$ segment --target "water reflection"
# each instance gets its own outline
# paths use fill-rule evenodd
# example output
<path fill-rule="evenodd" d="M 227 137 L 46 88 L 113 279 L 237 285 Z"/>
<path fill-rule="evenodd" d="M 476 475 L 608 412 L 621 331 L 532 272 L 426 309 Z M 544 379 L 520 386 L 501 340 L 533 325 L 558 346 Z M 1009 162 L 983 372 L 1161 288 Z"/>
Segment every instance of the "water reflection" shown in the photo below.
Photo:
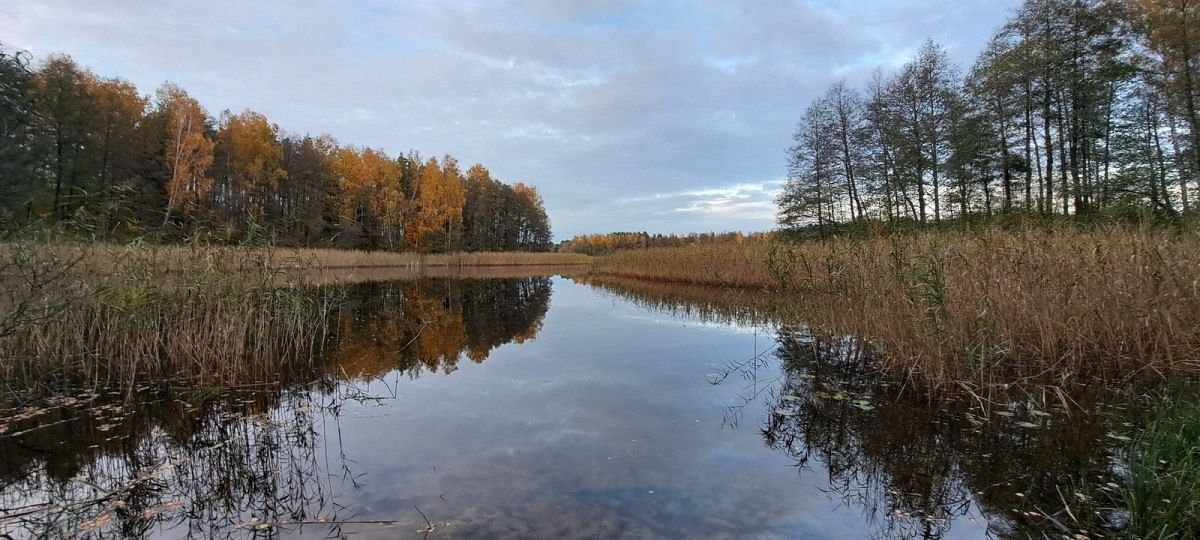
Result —
<path fill-rule="evenodd" d="M 356 285 L 349 290 L 319 357 L 277 380 L 251 380 L 238 387 L 205 388 L 174 382 L 132 388 L 48 393 L 35 387 L 12 392 L 0 411 L 0 532 L 17 537 L 61 536 L 208 537 L 262 535 L 412 537 L 572 536 L 705 537 L 1015 537 L 1100 531 L 1107 517 L 1080 484 L 1102 485 L 1111 475 L 1114 434 L 1126 429 L 1105 396 L 1072 396 L 1074 402 L 1024 394 L 996 404 L 937 401 L 875 375 L 869 350 L 853 338 L 817 336 L 784 320 L 785 301 L 759 293 L 574 277 L 569 281 L 540 277 L 493 280 L 426 279 Z"/>
<path fill-rule="evenodd" d="M 5 408 L 5 418 L 31 414 L 30 421 L 7 424 L 12 433 L 0 440 L 0 480 L 3 484 L 4 532 L 18 536 L 41 537 L 111 534 L 126 537 L 142 537 L 159 530 L 171 530 L 170 536 L 209 537 L 255 527 L 254 516 L 279 522 L 300 520 L 319 511 L 333 512 L 335 503 L 329 478 L 322 474 L 326 447 L 316 437 L 313 398 L 306 392 L 176 389 L 141 390 L 135 400 L 115 393 L 59 396 L 48 402 Z"/>
<path fill-rule="evenodd" d="M 590 274 L 578 274 L 569 276 L 573 281 L 590 286 L 604 295 L 624 299 L 642 308 L 685 318 L 694 318 L 707 323 L 748 326 L 765 325 L 782 318 L 788 305 L 784 299 L 761 291 L 722 287 L 678 284 Z"/>
<path fill-rule="evenodd" d="M 508 343 L 522 343 L 536 337 L 548 308 L 551 294 L 550 278 L 542 276 L 512 279 L 484 280 L 431 279 L 409 282 L 366 283 L 351 288 L 346 306 L 338 319 L 339 341 L 333 364 L 336 374 L 355 379 L 372 379 L 394 370 L 415 378 L 423 372 L 451 373 L 456 370 L 461 356 L 477 364 L 487 359 L 491 350 Z"/>
<path fill-rule="evenodd" d="M 1072 396 L 1020 394 L 996 403 L 975 403 L 967 397 L 951 401 L 937 400 L 880 375 L 867 345 L 852 337 L 815 335 L 803 326 L 780 324 L 772 346 L 749 357 L 725 364 L 713 378 L 713 384 L 737 384 L 743 391 L 726 409 L 724 425 L 737 430 L 748 415 L 762 419 L 761 436 L 766 446 L 792 459 L 799 475 L 825 474 L 829 495 L 851 509 L 859 510 L 877 538 L 941 538 L 969 523 L 986 524 L 987 534 L 1002 537 L 1040 536 L 1046 533 L 1102 535 L 1118 518 L 1094 498 L 1105 494 L 1087 486 L 1104 486 L 1114 478 L 1114 454 L 1119 451 L 1119 433 L 1127 429 L 1124 398 L 1099 391 Z M 602 288 L 646 307 L 669 313 L 685 313 L 727 322 L 772 320 L 781 320 L 779 307 L 768 295 L 638 282 L 603 282 Z"/>
<path fill-rule="evenodd" d="M 425 372 L 452 373 L 461 356 L 479 364 L 499 345 L 534 340 L 548 307 L 551 289 L 548 276 L 498 280 L 425 280 L 351 286 L 323 352 L 324 361 L 298 363 L 304 367 L 279 373 L 275 379 L 246 382 L 235 387 L 201 387 L 177 381 L 122 389 L 80 390 L 46 393 L 44 388 L 11 389 L 0 407 L 0 534 L 34 537 L 93 535 L 194 537 L 241 536 L 251 532 L 301 531 L 306 524 L 336 535 L 345 524 L 363 522 L 340 496 L 359 487 L 360 476 L 341 441 L 341 416 L 345 404 L 379 399 L 352 384 L 393 372 L 413 378 Z M 401 524 L 404 520 L 381 520 L 381 524 Z"/>

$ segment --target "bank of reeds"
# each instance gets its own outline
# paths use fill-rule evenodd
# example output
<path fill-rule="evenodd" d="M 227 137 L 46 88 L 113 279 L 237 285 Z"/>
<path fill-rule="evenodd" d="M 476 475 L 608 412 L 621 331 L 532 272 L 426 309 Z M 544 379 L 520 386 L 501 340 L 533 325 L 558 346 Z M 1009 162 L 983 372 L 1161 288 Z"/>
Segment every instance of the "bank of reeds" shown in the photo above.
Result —
<path fill-rule="evenodd" d="M 781 305 L 776 296 L 760 290 L 702 285 L 687 285 L 667 282 L 593 274 L 572 274 L 567 277 L 571 280 L 619 297 L 647 309 L 679 316 L 693 317 L 703 322 L 737 325 L 760 325 L 777 319 Z"/>
<path fill-rule="evenodd" d="M 227 385 L 276 380 L 285 372 L 311 361 L 327 334 L 327 314 L 337 297 L 334 290 L 278 286 L 287 265 L 268 250 L 245 248 L 220 248 L 218 258 L 209 249 L 177 249 L 171 253 L 172 273 L 163 274 L 159 249 L 135 245 L 125 246 L 101 260 L 86 246 L 46 248 L 45 243 L 27 242 L 7 245 L 0 274 L 0 319 L 7 321 L 0 335 L 0 375 L 6 383 L 90 385 L 115 384 L 131 386 L 154 380 L 181 379 L 196 383 Z"/>
<path fill-rule="evenodd" d="M 198 264 L 223 269 L 231 268 L 257 270 L 264 266 L 285 269 L 297 268 L 318 269 L 458 267 L 463 266 L 517 266 L 584 265 L 590 263 L 591 257 L 582 254 L 529 252 L 486 252 L 425 254 L 412 252 L 365 251 L 310 248 L 289 248 L 279 247 L 254 249 L 255 257 L 245 257 L 248 248 L 242 246 L 127 244 L 55 242 L 44 244 L 41 248 L 64 256 L 83 256 L 82 264 L 93 270 L 104 272 L 117 271 L 131 249 L 136 249 L 140 257 L 161 271 L 195 271 Z M 16 244 L 0 243 L 0 259 L 9 258 Z"/>
<path fill-rule="evenodd" d="M 759 242 L 621 252 L 598 260 L 593 269 L 599 274 L 687 283 L 771 289 L 787 294 L 795 309 L 794 316 L 823 331 L 860 336 L 872 344 L 884 369 L 932 385 L 951 383 L 998 385 L 1031 381 L 1061 385 L 1099 377 L 1106 380 L 1164 376 L 1173 373 L 1200 373 L 1200 237 L 1195 230 L 1113 227 L 1088 230 L 1032 228 L 1016 231 L 989 229 L 966 233 L 932 232 L 786 244 Z"/>

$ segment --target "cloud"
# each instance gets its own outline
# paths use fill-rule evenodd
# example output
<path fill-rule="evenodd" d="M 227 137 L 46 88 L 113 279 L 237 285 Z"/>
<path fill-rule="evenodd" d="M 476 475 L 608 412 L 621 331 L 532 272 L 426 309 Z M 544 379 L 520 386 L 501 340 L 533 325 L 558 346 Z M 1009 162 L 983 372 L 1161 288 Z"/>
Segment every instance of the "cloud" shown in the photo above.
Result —
<path fill-rule="evenodd" d="M 777 180 L 766 182 L 732 184 L 718 187 L 642 195 L 620 199 L 617 203 L 627 206 L 641 206 L 646 210 L 661 216 L 692 214 L 702 218 L 706 216 L 717 220 L 768 221 L 773 220 L 776 208 L 774 202 L 784 181 Z"/>
<path fill-rule="evenodd" d="M 76 2 L 68 0 L 27 0 L 0 12 L 6 45 L 28 49 L 38 57 L 64 51 L 103 75 L 127 78 L 148 94 L 165 79 L 182 84 L 213 112 L 249 108 L 262 112 L 289 132 L 329 133 L 346 143 L 379 147 L 396 154 L 414 148 L 427 155 L 449 153 L 466 163 L 483 162 L 500 179 L 532 183 L 541 189 L 559 239 L 583 232 L 633 229 L 672 232 L 737 229 L 764 230 L 773 226 L 768 187 L 785 173 L 784 148 L 801 109 L 835 79 L 864 82 L 873 68 L 897 65 L 928 36 L 942 42 L 959 63 L 969 63 L 1017 0 L 925 0 L 700 2 L 585 1 L 342 2 L 321 0 L 311 2 L 211 0 Z M 703 185 L 726 189 L 740 184 L 764 186 L 763 191 L 699 194 Z M 691 194 L 657 199 L 652 195 Z"/>

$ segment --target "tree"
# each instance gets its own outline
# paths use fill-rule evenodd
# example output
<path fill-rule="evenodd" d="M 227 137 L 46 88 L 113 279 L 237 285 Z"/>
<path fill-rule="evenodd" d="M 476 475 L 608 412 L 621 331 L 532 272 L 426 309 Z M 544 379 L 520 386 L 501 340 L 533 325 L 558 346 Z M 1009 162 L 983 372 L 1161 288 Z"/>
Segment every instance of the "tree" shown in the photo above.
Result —
<path fill-rule="evenodd" d="M 394 157 L 379 148 L 340 146 L 331 136 L 282 135 L 280 128 L 257 111 L 223 112 L 215 124 L 200 103 L 181 88 L 168 82 L 157 90 L 153 105 L 125 80 L 98 77 L 64 56 L 53 56 L 33 72 L 27 55 L 0 48 L 0 226 L 6 228 L 37 219 L 70 220 L 116 239 L 171 229 L 174 239 L 181 233 L 205 232 L 231 242 L 250 237 L 299 246 L 330 245 L 368 249 L 517 249 L 542 250 L 550 248 L 550 227 L 541 196 L 533 186 L 501 183 L 483 165 L 473 165 L 464 177 L 454 156 L 424 160 L 414 151 Z"/>
<path fill-rule="evenodd" d="M 1200 30 L 1196 29 L 1200 21 L 1200 0 L 1138 0 L 1136 4 L 1140 25 L 1150 47 L 1157 53 L 1158 69 L 1163 74 L 1164 88 L 1171 101 L 1168 111 L 1172 111 L 1171 127 L 1174 137 L 1175 124 L 1173 111 L 1181 109 L 1190 132 L 1190 148 L 1186 149 L 1190 171 L 1180 175 L 1179 183 L 1184 211 L 1189 209 L 1187 177 L 1200 182 L 1200 108 L 1197 104 L 1200 87 L 1198 70 L 1200 65 Z"/>
<path fill-rule="evenodd" d="M 780 210 L 778 222 L 786 228 L 794 228 L 808 223 L 814 219 L 820 226 L 835 222 L 834 213 L 835 201 L 838 197 L 833 180 L 833 169 L 838 158 L 838 148 L 834 141 L 827 136 L 827 128 L 833 120 L 827 102 L 817 101 L 807 108 L 793 135 L 794 144 L 789 151 L 788 179 L 777 199 Z"/>
<path fill-rule="evenodd" d="M 338 218 L 337 182 L 332 169 L 332 161 L 338 145 L 331 136 L 302 137 L 285 137 L 281 141 L 282 165 L 287 174 L 286 181 L 281 183 L 279 192 L 280 202 L 280 227 L 285 241 L 297 246 L 316 245 L 324 238 L 335 235 L 334 226 Z"/>
<path fill-rule="evenodd" d="M 88 90 L 95 99 L 96 111 L 94 132 L 99 155 L 95 182 L 99 192 L 105 199 L 104 217 L 107 221 L 113 214 L 118 213 L 125 202 L 118 197 L 114 198 L 117 189 L 133 186 L 143 169 L 143 163 L 150 158 L 142 141 L 141 127 L 146 114 L 147 100 L 140 95 L 132 84 L 118 79 L 102 79 L 93 77 L 87 80 Z"/>
<path fill-rule="evenodd" d="M 461 226 L 466 195 L 464 183 L 455 159 L 447 154 L 440 163 L 436 158 L 430 158 L 421 168 L 417 188 L 417 201 L 418 210 L 415 218 L 405 230 L 405 240 L 410 247 L 431 249 L 440 246 L 449 252 L 456 231 L 461 235 Z M 441 236 L 428 243 L 424 243 L 432 236 Z"/>
<path fill-rule="evenodd" d="M 222 113 L 215 148 L 215 170 L 220 186 L 218 203 L 224 206 L 228 222 L 243 222 L 250 220 L 262 220 L 273 210 L 277 210 L 277 193 L 280 181 L 287 176 L 282 164 L 282 148 L 278 139 L 278 127 L 271 123 L 261 114 L 248 110 L 236 115 L 227 110 Z"/>
<path fill-rule="evenodd" d="M 537 251 L 543 251 L 549 248 L 551 233 L 543 200 L 535 187 L 522 183 L 517 183 L 512 186 L 512 191 L 519 202 L 517 217 L 518 224 L 518 243 L 512 248 L 517 249 Z"/>
<path fill-rule="evenodd" d="M 360 150 L 353 147 L 346 147 L 337 151 L 332 165 L 341 193 L 341 216 L 343 221 L 358 228 L 356 232 L 363 236 L 359 247 L 375 247 L 379 243 L 391 247 L 395 246 L 403 234 L 404 219 L 411 203 L 404 194 L 402 183 L 402 169 L 399 163 L 391 159 L 381 151 L 367 148 Z"/>
<path fill-rule="evenodd" d="M 88 172 L 96 170 L 99 156 L 92 127 L 98 110 L 94 98 L 88 90 L 89 82 L 93 75 L 83 70 L 67 56 L 54 56 L 49 59 L 38 72 L 35 79 L 38 98 L 39 112 L 49 140 L 48 169 L 52 171 L 53 185 L 49 215 L 55 220 L 64 218 L 81 203 L 81 197 L 91 191 Z"/>
<path fill-rule="evenodd" d="M 13 221 L 22 213 L 26 221 L 31 217 L 38 180 L 36 157 L 38 153 L 37 106 L 33 74 L 29 68 L 29 57 L 24 53 L 7 51 L 0 44 L 0 224 Z"/>
<path fill-rule="evenodd" d="M 839 159 L 837 163 L 837 169 L 845 188 L 848 201 L 851 220 L 857 220 L 866 213 L 859 187 L 861 174 L 855 175 L 861 169 L 860 165 L 865 131 L 862 100 L 858 92 L 846 86 L 845 81 L 838 81 L 831 86 L 823 99 L 827 107 L 831 123 L 824 128 L 833 138 L 838 148 Z"/>
<path fill-rule="evenodd" d="M 215 143 L 205 135 L 206 113 L 199 103 L 178 86 L 168 83 L 160 87 L 157 93 L 157 108 L 166 120 L 167 139 L 165 159 L 170 175 L 166 185 L 167 204 L 164 214 L 163 225 L 170 223 L 171 211 L 189 201 L 197 206 L 212 186 L 212 180 L 208 175 L 208 169 L 213 164 Z"/>
<path fill-rule="evenodd" d="M 1194 0 L 1026 0 L 990 41 L 964 78 L 937 44 L 927 41 L 912 59 L 890 76 L 878 72 L 868 85 L 857 130 L 854 93 L 837 84 L 805 110 L 788 154 L 789 180 L 780 197 L 779 222 L 787 228 L 836 220 L 841 214 L 860 219 L 873 203 L 887 220 L 914 219 L 925 222 L 975 213 L 1030 211 L 1077 215 L 1104 210 L 1150 209 L 1163 215 L 1192 209 L 1193 183 L 1200 165 L 1196 158 L 1197 136 L 1189 101 L 1195 102 L 1196 6 Z M 829 141 L 842 152 L 829 152 Z"/>

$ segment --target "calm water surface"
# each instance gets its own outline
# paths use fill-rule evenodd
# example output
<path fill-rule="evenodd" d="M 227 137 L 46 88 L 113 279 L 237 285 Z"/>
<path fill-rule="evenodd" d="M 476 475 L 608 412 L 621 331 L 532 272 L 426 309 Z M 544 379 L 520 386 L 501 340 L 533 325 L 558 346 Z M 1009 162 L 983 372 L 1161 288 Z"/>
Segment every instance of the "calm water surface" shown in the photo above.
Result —
<path fill-rule="evenodd" d="M 981 538 L 1056 531 L 1052 520 L 1026 515 L 1035 508 L 1059 509 L 1055 487 L 1069 477 L 1102 476 L 1111 468 L 1105 435 L 1120 427 L 1107 417 L 1062 419 L 1054 411 L 1030 417 L 1020 408 L 1003 422 L 983 422 L 860 375 L 861 354 L 852 340 L 816 340 L 767 316 L 772 299 L 714 291 L 589 284 L 561 276 L 509 279 L 433 279 L 356 285 L 320 360 L 277 384 L 252 382 L 229 389 L 147 384 L 134 390 L 67 395 L 41 407 L 10 403 L 0 426 L 0 504 L 8 515 L 0 530 L 16 537 L 89 535 L 162 537 L 267 536 L 386 538 L 407 537 L 693 537 L 828 538 L 905 537 Z"/>

